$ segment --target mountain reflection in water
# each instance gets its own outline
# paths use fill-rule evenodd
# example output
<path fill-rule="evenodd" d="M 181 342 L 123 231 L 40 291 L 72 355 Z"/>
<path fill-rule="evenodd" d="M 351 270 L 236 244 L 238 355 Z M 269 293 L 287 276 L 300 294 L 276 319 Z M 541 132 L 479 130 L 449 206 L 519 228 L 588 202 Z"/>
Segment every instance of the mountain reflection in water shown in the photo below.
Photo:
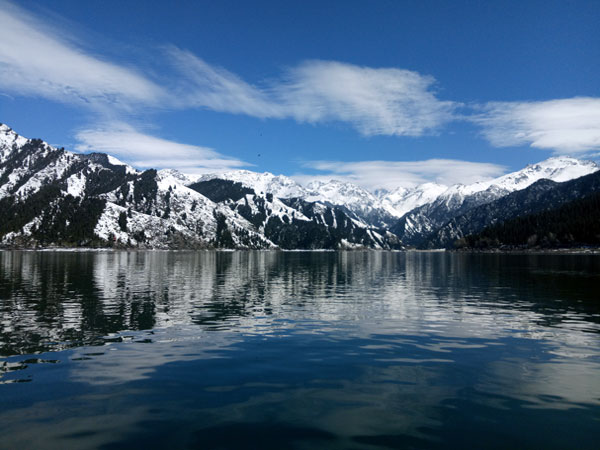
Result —
<path fill-rule="evenodd" d="M 182 448 L 389 448 L 478 447 L 595 448 L 600 437 L 600 257 L 595 255 L 526 255 L 366 252 L 0 252 L 0 447 L 44 447 L 110 448 L 140 446 Z"/>

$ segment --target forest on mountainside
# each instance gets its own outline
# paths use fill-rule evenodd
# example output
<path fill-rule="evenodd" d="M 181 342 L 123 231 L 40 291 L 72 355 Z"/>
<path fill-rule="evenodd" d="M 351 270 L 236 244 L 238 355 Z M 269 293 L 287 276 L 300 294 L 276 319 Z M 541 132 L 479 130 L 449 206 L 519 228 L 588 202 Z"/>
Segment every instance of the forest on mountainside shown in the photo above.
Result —
<path fill-rule="evenodd" d="M 563 248 L 587 246 L 600 246 L 600 193 L 595 193 L 585 197 L 569 202 L 560 207 L 533 214 L 525 215 L 497 224 L 487 227 L 479 233 L 467 236 L 458 240 L 454 244 L 455 248 L 461 249 L 468 248 L 482 249 L 506 247 L 531 248 Z"/>

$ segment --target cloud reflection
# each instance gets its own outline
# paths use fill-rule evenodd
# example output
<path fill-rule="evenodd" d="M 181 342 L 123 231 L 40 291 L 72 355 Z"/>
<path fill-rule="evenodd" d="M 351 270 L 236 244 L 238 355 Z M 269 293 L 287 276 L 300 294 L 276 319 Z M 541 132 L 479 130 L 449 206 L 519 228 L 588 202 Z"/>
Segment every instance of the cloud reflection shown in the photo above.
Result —
<path fill-rule="evenodd" d="M 159 431 L 180 432 L 186 441 L 206 446 L 219 435 L 262 439 L 258 433 L 274 433 L 282 447 L 294 446 L 294 442 L 325 439 L 332 448 L 362 448 L 366 445 L 432 446 L 473 429 L 473 414 L 477 414 L 481 445 L 492 430 L 484 424 L 509 423 L 515 414 L 541 414 L 580 411 L 586 424 L 586 409 L 600 407 L 598 310 L 592 294 L 597 281 L 597 258 L 514 255 L 470 255 L 435 253 L 352 252 L 103 252 L 81 253 L 0 252 L 0 316 L 2 353 L 11 364 L 0 376 L 6 380 L 33 374 L 30 393 L 44 386 L 45 367 L 25 367 L 23 355 L 40 351 L 39 360 L 61 360 L 52 366 L 68 396 L 0 413 L 0 421 L 22 439 L 36 423 L 30 417 L 41 417 L 54 427 L 68 423 L 78 436 L 93 431 L 97 443 L 136 441 Z M 114 439 L 86 415 L 79 417 L 74 404 L 83 404 L 98 423 L 118 423 Z M 56 447 L 65 445 L 65 434 L 48 433 Z M 123 418 L 122 410 L 133 406 L 134 415 Z M 83 442 L 72 436 L 70 442 Z"/>

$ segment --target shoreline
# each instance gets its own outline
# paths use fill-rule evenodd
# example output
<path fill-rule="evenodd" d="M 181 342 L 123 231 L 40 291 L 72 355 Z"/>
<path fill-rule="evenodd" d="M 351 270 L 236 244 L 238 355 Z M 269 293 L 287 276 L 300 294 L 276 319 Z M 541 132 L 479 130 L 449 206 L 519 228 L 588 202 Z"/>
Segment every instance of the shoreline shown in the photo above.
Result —
<path fill-rule="evenodd" d="M 396 250 L 364 248 L 360 249 L 243 249 L 227 249 L 221 248 L 187 249 L 143 248 L 120 248 L 68 247 L 44 247 L 40 248 L 0 248 L 0 252 L 11 252 L 15 251 L 49 253 L 53 252 L 60 253 L 80 253 L 91 252 L 95 253 L 132 252 L 221 252 L 225 253 L 254 251 L 259 252 L 279 252 L 292 253 L 315 252 L 378 252 L 401 253 L 442 253 L 465 254 L 549 254 L 554 255 L 558 254 L 573 255 L 600 255 L 600 248 L 585 248 L 587 247 L 546 249 L 542 248 L 532 249 L 463 249 L 459 250 L 451 249 L 410 249 Z"/>
<path fill-rule="evenodd" d="M 592 247 L 594 248 L 580 247 L 575 248 L 550 248 L 514 249 L 478 249 L 456 250 L 446 250 L 451 253 L 484 254 L 600 254 L 600 248 Z"/>

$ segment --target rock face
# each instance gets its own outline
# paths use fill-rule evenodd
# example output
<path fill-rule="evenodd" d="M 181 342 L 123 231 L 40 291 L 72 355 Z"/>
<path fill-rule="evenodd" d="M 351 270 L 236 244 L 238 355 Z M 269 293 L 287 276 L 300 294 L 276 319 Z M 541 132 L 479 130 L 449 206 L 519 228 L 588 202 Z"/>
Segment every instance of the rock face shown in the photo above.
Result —
<path fill-rule="evenodd" d="M 172 170 L 140 172 L 108 155 L 97 153 L 82 155 L 53 147 L 38 139 L 27 139 L 18 135 L 6 125 L 0 126 L 0 245 L 7 247 L 68 246 L 115 246 L 145 248 L 400 248 L 399 240 L 390 233 L 377 229 L 333 206 L 299 199 L 284 201 L 263 190 L 259 193 L 232 181 L 212 178 L 195 183 L 184 175 Z"/>

